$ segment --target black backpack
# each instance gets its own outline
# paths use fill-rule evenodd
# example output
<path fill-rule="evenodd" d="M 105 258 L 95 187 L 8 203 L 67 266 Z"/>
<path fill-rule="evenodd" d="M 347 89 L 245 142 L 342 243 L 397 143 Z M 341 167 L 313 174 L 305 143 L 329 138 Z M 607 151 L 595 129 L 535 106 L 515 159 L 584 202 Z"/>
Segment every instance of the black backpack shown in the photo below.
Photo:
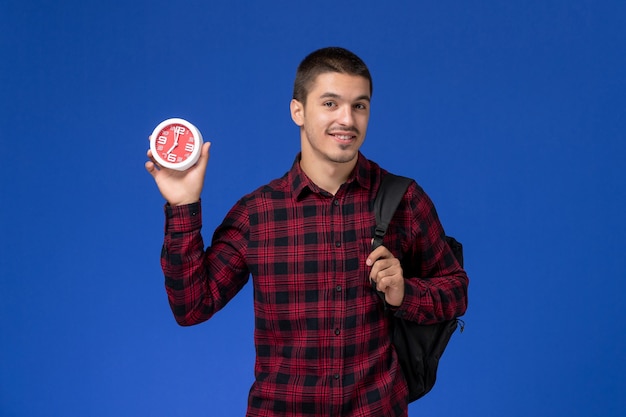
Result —
<path fill-rule="evenodd" d="M 457 318 L 432 325 L 422 325 L 393 316 L 392 339 L 401 367 L 409 388 L 409 402 L 413 402 L 427 394 L 435 384 L 439 360 L 445 349 L 452 335 L 459 325 L 462 333 L 465 324 Z M 377 224 L 375 236 L 372 246 L 372 250 L 381 245 L 383 237 L 396 210 L 409 185 L 413 181 L 409 178 L 398 176 L 389 173 L 384 176 L 374 203 Z M 452 237 L 446 236 L 446 240 L 460 265 L 463 266 L 463 249 L 461 244 Z M 379 296 L 384 300 L 384 294 L 378 292 Z"/>

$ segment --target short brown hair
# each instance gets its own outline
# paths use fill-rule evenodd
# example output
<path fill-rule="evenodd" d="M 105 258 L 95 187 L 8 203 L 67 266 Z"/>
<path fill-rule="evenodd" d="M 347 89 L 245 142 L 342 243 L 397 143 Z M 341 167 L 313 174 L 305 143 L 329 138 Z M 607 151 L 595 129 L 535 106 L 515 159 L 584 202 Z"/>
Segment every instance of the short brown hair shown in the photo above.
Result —
<path fill-rule="evenodd" d="M 315 51 L 309 54 L 300 64 L 297 69 L 293 92 L 293 98 L 304 104 L 310 87 L 318 75 L 323 73 L 334 72 L 352 75 L 362 76 L 368 80 L 370 84 L 370 95 L 372 94 L 373 88 L 372 79 L 369 71 L 366 65 L 358 56 L 344 48 L 338 47 L 326 47 Z"/>

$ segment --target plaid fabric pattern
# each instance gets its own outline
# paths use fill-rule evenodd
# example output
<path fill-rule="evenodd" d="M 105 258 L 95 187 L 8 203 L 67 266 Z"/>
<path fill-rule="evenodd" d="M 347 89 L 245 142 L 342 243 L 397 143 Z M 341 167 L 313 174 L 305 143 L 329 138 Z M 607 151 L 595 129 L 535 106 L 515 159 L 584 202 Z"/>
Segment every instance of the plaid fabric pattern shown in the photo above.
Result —
<path fill-rule="evenodd" d="M 166 206 L 166 234 L 162 254 L 162 264 L 169 301 L 177 323 L 190 326 L 205 321 L 221 308 L 253 277 L 255 322 L 254 338 L 256 350 L 255 381 L 249 393 L 248 416 L 407 416 L 407 387 L 390 340 L 389 321 L 385 319 L 384 306 L 369 284 L 369 269 L 365 264 L 374 234 L 375 222 L 372 203 L 384 171 L 376 164 L 360 156 L 354 173 L 334 196 L 321 190 L 304 175 L 297 160 L 290 172 L 239 200 L 215 232 L 210 246 L 205 249 L 200 232 L 202 220 L 200 203 L 179 207 Z M 405 300 L 395 313 L 411 320 L 430 323 L 462 315 L 466 309 L 468 279 L 443 240 L 444 232 L 431 201 L 419 186 L 413 182 L 392 223 L 384 243 L 403 263 L 406 280 Z"/>

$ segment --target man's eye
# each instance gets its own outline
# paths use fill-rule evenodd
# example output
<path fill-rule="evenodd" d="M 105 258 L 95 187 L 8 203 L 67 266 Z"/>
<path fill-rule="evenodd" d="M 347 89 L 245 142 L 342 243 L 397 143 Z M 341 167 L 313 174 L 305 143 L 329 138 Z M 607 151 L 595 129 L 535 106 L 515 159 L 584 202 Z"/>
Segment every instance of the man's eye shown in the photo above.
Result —
<path fill-rule="evenodd" d="M 360 110 L 366 109 L 366 106 L 364 104 L 358 103 L 360 104 L 356 104 L 354 107 L 357 109 L 362 109 Z"/>
<path fill-rule="evenodd" d="M 335 103 L 333 102 L 325 102 L 322 104 L 326 107 L 334 107 L 335 105 Z"/>

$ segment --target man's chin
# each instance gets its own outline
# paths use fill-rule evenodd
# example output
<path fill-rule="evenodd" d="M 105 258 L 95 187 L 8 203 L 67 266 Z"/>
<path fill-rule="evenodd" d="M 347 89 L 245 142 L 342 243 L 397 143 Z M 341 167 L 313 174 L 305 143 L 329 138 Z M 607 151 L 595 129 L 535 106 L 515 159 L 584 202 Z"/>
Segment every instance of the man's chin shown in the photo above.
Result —
<path fill-rule="evenodd" d="M 356 159 L 358 155 L 358 151 L 348 150 L 350 151 L 345 151 L 337 153 L 333 155 L 329 155 L 329 160 L 335 163 L 341 164 L 354 162 Z"/>

